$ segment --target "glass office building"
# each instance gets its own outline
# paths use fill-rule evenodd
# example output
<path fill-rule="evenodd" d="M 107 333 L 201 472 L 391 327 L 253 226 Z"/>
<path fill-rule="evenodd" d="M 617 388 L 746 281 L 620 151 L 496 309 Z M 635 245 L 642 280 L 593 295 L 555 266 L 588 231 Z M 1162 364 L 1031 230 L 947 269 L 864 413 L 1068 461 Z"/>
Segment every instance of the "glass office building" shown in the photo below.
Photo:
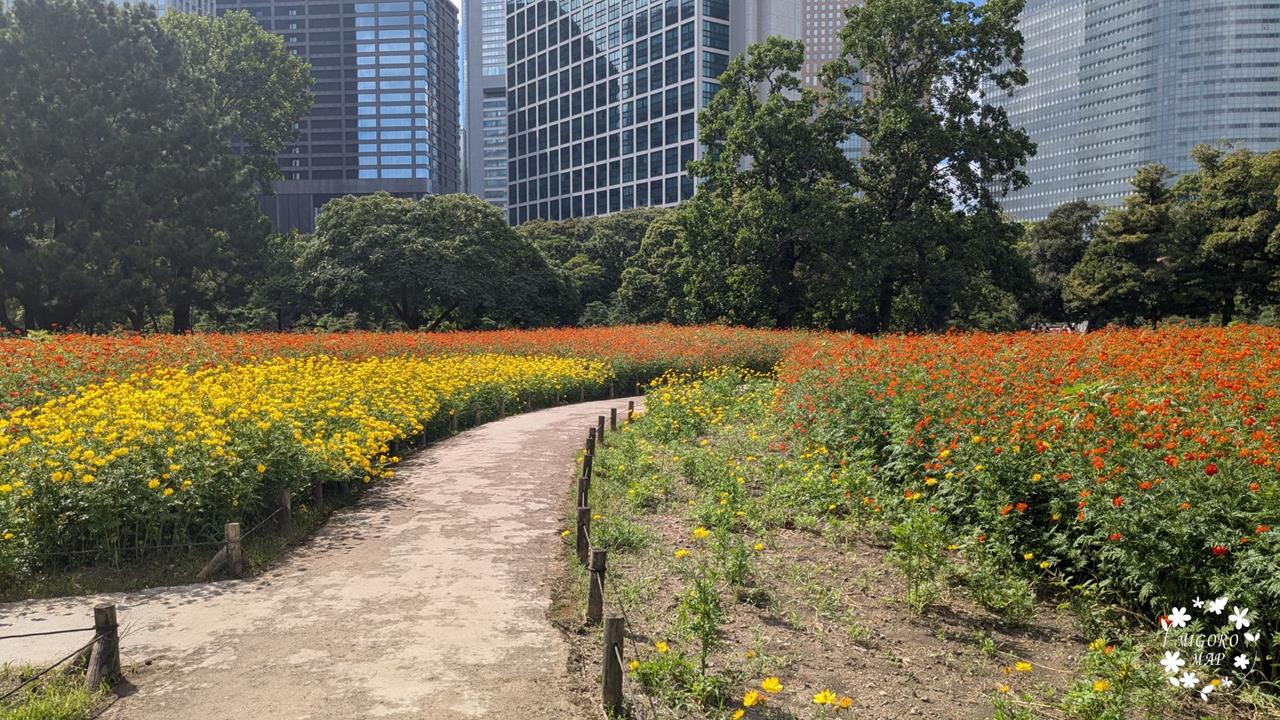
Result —
<path fill-rule="evenodd" d="M 719 87 L 717 79 L 734 55 L 771 34 L 798 39 L 800 4 L 791 0 L 506 0 L 506 76 L 508 119 L 508 216 L 513 225 L 535 219 L 561 219 L 605 214 L 636 207 L 671 205 L 693 196 L 694 180 L 683 171 L 687 163 L 699 155 L 697 114 Z"/>
<path fill-rule="evenodd" d="M 463 0 L 462 60 L 463 70 L 462 116 L 463 140 L 463 182 L 465 190 L 501 208 L 506 208 L 507 181 L 506 0 Z"/>
<path fill-rule="evenodd" d="M 266 28 L 283 36 L 288 50 L 311 63 L 315 103 L 309 116 L 298 124 L 299 138 L 278 158 L 284 179 L 276 184 L 276 194 L 261 198 L 264 210 L 278 229 L 313 230 L 315 214 L 330 198 L 384 191 L 407 197 L 460 191 L 459 140 L 457 10 L 450 0 L 384 0 L 376 2 L 317 2 L 313 0 L 218 0 L 217 11 L 247 10 Z"/>
<path fill-rule="evenodd" d="M 1280 3 L 1233 0 L 1029 0 L 1020 21 L 1025 40 L 1024 62 L 1031 83 L 1003 102 L 1015 126 L 1025 127 L 1039 150 L 1027 168 L 1033 185 L 1004 199 L 1003 208 L 1022 220 L 1040 220 L 1061 203 L 1080 199 L 1115 207 L 1130 191 L 1129 180 L 1143 164 L 1162 163 L 1178 174 L 1195 169 L 1189 155 L 1195 144 L 1229 142 L 1260 152 L 1280 147 Z"/>

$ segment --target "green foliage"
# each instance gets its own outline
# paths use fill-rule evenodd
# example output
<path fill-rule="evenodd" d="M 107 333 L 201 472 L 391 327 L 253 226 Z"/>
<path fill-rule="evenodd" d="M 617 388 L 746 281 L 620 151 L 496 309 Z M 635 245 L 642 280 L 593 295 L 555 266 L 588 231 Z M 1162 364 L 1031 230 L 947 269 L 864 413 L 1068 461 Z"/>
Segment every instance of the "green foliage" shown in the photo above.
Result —
<path fill-rule="evenodd" d="M 889 562 L 903 573 L 908 582 L 907 605 L 917 614 L 923 613 L 924 609 L 939 597 L 943 589 L 942 578 L 947 564 L 943 552 L 946 542 L 946 522 L 936 513 L 921 505 L 911 505 L 902 520 L 890 528 L 894 542 L 888 557 Z"/>
<path fill-rule="evenodd" d="M 367 196 L 339 198 L 328 202 L 317 217 L 317 232 L 307 243 L 301 260 L 306 286 L 325 307 L 353 312 L 370 322 L 392 316 L 410 329 L 437 329 L 447 322 L 455 327 L 475 328 L 485 321 L 506 325 L 525 325 L 555 322 L 556 299 L 564 297 L 565 283 L 536 248 L 509 228 L 499 210 L 477 198 L 463 195 L 426 196 L 416 202 L 382 192 Z"/>
<path fill-rule="evenodd" d="M 1031 581 L 1015 571 L 1010 570 L 1009 558 L 999 558 L 998 551 L 986 543 L 977 543 L 966 550 L 965 557 L 966 563 L 961 572 L 960 576 L 971 596 L 985 608 L 998 614 L 1008 622 L 1020 625 L 1030 620 L 1035 610 L 1035 592 Z"/>
<path fill-rule="evenodd" d="M 1073 315 L 1068 313 L 1063 300 L 1063 290 L 1067 275 L 1081 261 L 1097 229 L 1102 210 L 1099 206 L 1083 201 L 1073 201 L 1060 206 L 1049 213 L 1046 219 L 1036 224 L 1027 234 L 1023 249 L 1036 284 L 1033 297 L 1029 301 L 1027 310 L 1039 319 L 1050 322 L 1059 322 L 1076 319 Z"/>
<path fill-rule="evenodd" d="M 1106 645 L 1104 641 L 1095 641 L 1081 660 L 1081 670 L 1084 677 L 1069 688 L 1063 700 L 1062 706 L 1068 717 L 1083 720 L 1127 720 L 1132 717 L 1153 720 L 1170 717 L 1178 705 L 1159 665 L 1144 656 L 1140 648 L 1129 643 L 1119 646 Z"/>
<path fill-rule="evenodd" d="M 699 674 L 707 676 L 707 658 L 720 645 L 722 628 L 725 618 L 725 612 L 720 597 L 718 585 L 718 574 L 706 564 L 701 564 L 696 567 L 677 606 L 677 621 L 698 643 Z"/>
<path fill-rule="evenodd" d="M 88 720 L 98 714 L 98 707 L 103 698 L 103 692 L 91 692 L 84 687 L 83 677 L 52 672 L 0 706 L 0 720 Z M 16 682 L 36 670 L 28 668 L 17 672 L 8 669 L 0 674 L 0 680 L 11 678 Z M 4 688 L 6 683 L 0 683 L 0 688 Z"/>
<path fill-rule="evenodd" d="M 293 125 L 311 106 L 306 65 L 286 51 L 282 40 L 241 12 L 213 19 L 175 13 L 161 22 L 144 4 L 122 7 L 99 0 L 18 0 L 0 9 L 0 102 L 6 109 L 0 117 L 0 299 L 20 305 L 22 325 L 34 329 L 76 325 L 92 331 L 123 323 L 137 331 L 167 310 L 175 332 L 191 329 L 192 309 L 234 295 L 254 268 L 268 231 L 254 194 L 278 174 L 273 158 L 293 136 Z M 4 312 L 0 319 L 10 330 L 18 320 Z"/>

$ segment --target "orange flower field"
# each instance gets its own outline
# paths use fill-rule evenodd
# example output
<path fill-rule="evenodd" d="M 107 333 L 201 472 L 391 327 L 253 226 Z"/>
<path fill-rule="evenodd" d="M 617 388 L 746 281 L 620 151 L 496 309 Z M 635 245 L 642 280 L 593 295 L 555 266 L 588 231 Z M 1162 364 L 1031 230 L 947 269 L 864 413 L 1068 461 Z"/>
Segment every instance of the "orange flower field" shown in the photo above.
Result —
<path fill-rule="evenodd" d="M 870 507 L 904 513 L 922 507 L 941 514 L 964 539 L 955 551 L 981 547 L 1007 564 L 1022 563 L 1029 573 L 1072 584 L 1092 582 L 1115 597 L 1184 605 L 1212 593 L 1224 594 L 1272 619 L 1280 614 L 1280 474 L 1280 329 L 1237 326 L 1223 329 L 1110 330 L 1088 334 L 960 334 L 827 339 L 799 346 L 783 364 L 779 409 L 787 421 L 790 445 L 827 448 L 837 465 L 870 468 L 865 484 L 850 493 Z"/>

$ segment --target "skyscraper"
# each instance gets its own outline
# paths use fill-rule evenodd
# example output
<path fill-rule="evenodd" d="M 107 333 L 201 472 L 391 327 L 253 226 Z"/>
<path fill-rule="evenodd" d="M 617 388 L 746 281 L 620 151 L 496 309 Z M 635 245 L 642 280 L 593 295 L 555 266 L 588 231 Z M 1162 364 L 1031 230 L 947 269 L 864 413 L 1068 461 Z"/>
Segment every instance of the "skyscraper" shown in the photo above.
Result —
<path fill-rule="evenodd" d="M 262 198 L 263 209 L 277 227 L 312 231 L 317 210 L 330 198 L 384 191 L 407 198 L 460 190 L 457 45 L 458 11 L 449 0 L 380 0 L 372 2 L 319 2 L 315 0 L 218 0 L 217 11 L 247 10 L 266 28 L 283 36 L 288 50 L 311 63 L 315 104 L 309 116 L 298 124 L 299 136 L 278 159 L 285 178 L 276 184 L 276 194 Z"/>
<path fill-rule="evenodd" d="M 464 189 L 499 207 L 505 208 L 507 195 L 507 105 L 506 82 L 506 0 L 463 0 L 463 83 Z"/>
<path fill-rule="evenodd" d="M 821 83 L 821 71 L 827 64 L 843 56 L 843 43 L 839 34 L 847 23 L 846 11 L 851 7 L 863 5 L 864 0 L 802 0 L 802 38 L 805 48 L 805 58 L 801 79 L 807 87 L 818 87 Z M 854 160 L 862 155 L 863 145 L 861 138 L 854 136 L 841 143 L 841 147 L 847 157 Z M 865 88 L 861 85 L 855 85 L 851 90 L 855 101 L 861 101 Z"/>
<path fill-rule="evenodd" d="M 1195 169 L 1188 153 L 1198 143 L 1233 142 L 1255 151 L 1280 148 L 1280 4 L 1216 0 L 1028 0 L 1020 25 L 1025 38 L 1024 63 L 1031 83 L 1003 102 L 1014 125 L 1025 127 L 1039 150 L 1027 167 L 1033 185 L 1006 198 L 1002 207 L 1022 220 L 1039 220 L 1061 203 L 1080 199 L 1114 207 L 1130 192 L 1129 180 L 1143 164 L 1162 163 L 1178 174 Z"/>
<path fill-rule="evenodd" d="M 735 55 L 772 34 L 796 40 L 800 36 L 799 4 L 793 0 L 506 0 L 508 143 L 508 216 L 513 225 L 537 218 L 558 219 L 605 214 L 634 207 L 671 205 L 694 195 L 694 181 L 683 170 L 699 153 L 696 115 L 719 87 L 716 80 Z"/>

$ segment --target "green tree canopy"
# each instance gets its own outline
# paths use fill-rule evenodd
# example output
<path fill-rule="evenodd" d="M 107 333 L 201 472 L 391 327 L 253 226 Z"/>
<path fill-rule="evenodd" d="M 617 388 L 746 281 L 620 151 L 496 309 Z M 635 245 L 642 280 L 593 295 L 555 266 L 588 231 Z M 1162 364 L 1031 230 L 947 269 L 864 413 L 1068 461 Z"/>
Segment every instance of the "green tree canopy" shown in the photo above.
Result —
<path fill-rule="evenodd" d="M 447 323 L 457 327 L 477 327 L 485 320 L 501 324 L 527 325 L 557 321 L 553 309 L 564 296 L 564 282 L 538 250 L 509 227 L 499 209 L 468 195 L 428 196 L 416 201 L 379 192 L 370 196 L 338 198 L 327 203 L 317 217 L 317 229 L 304 252 L 302 264 L 308 286 L 320 302 L 334 309 L 358 313 L 373 323 L 391 316 L 410 329 L 435 329 Z"/>
<path fill-rule="evenodd" d="M 1025 254 L 1036 284 L 1027 309 L 1040 319 L 1051 322 L 1060 322 L 1077 318 L 1067 312 L 1063 299 L 1063 288 L 1067 276 L 1083 257 L 1096 231 L 1102 212 L 1102 208 L 1086 201 L 1072 201 L 1055 208 L 1043 221 L 1035 223 L 1027 234 L 1024 246 Z"/>

